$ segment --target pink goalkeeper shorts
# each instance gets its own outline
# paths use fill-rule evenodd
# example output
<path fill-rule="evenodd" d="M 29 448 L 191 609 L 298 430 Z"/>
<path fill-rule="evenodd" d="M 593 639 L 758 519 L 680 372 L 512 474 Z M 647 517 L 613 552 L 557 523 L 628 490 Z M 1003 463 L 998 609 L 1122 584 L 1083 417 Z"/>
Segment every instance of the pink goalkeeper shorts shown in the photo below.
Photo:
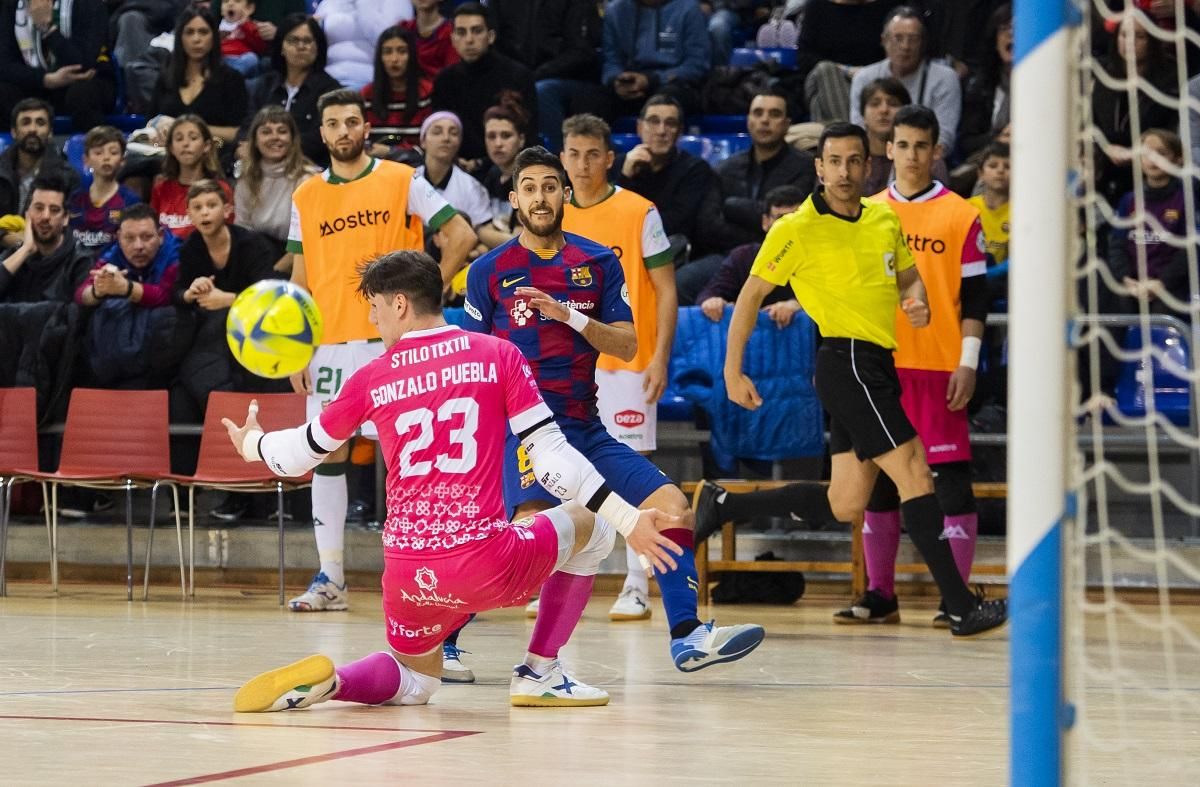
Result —
<path fill-rule="evenodd" d="M 950 372 L 896 368 L 902 389 L 901 402 L 903 409 L 917 432 L 924 446 L 929 465 L 961 461 L 970 461 L 971 457 L 967 410 L 952 411 L 947 408 L 946 393 Z"/>

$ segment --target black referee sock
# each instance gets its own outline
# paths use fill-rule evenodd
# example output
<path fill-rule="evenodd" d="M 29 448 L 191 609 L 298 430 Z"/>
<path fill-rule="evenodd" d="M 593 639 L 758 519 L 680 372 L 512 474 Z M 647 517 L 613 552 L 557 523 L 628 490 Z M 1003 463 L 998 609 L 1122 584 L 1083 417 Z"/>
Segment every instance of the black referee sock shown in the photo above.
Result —
<path fill-rule="evenodd" d="M 728 493 L 718 503 L 722 521 L 745 521 L 757 516 L 772 516 L 783 517 L 794 515 L 809 522 L 831 522 L 835 520 L 828 501 L 827 486 L 820 482 L 795 482 L 783 487 L 740 494 Z"/>
<path fill-rule="evenodd" d="M 931 572 L 951 615 L 962 616 L 971 610 L 976 604 L 976 600 L 963 580 L 957 568 L 949 542 L 942 537 L 944 527 L 943 514 L 935 495 L 931 493 L 901 503 L 904 524 L 910 537 Z"/>

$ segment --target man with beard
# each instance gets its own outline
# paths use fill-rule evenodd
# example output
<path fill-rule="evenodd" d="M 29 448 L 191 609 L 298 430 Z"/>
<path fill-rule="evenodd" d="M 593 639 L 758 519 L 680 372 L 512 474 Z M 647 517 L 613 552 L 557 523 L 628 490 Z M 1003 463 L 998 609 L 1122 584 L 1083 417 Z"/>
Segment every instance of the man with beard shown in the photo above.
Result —
<path fill-rule="evenodd" d="M 70 302 L 78 285 L 83 281 L 91 264 L 91 256 L 84 247 L 76 245 L 73 235 L 65 232 L 68 219 L 66 208 L 66 185 L 53 174 L 43 174 L 34 179 L 20 245 L 6 254 L 0 262 L 0 303 L 21 303 L 47 301 Z"/>
<path fill-rule="evenodd" d="M 79 176 L 48 142 L 52 133 L 53 110 L 47 102 L 36 98 L 20 100 L 14 107 L 11 116 L 12 145 L 0 155 L 0 244 L 8 248 L 16 248 L 24 243 L 21 216 L 26 205 L 34 178 L 41 174 L 52 174 L 63 180 L 69 195 L 79 186 Z"/>
<path fill-rule="evenodd" d="M 656 572 L 668 618 L 671 657 L 676 667 L 684 673 L 744 657 L 760 643 L 765 634 L 760 626 L 744 625 L 718 628 L 697 618 L 697 584 L 692 535 L 693 516 L 681 491 L 646 458 L 611 436 L 596 414 L 596 363 L 600 352 L 629 362 L 637 354 L 637 339 L 621 264 L 611 249 L 578 235 L 562 232 L 567 177 L 558 157 L 536 146 L 517 155 L 510 201 L 523 227 L 521 234 L 478 259 L 469 270 L 464 328 L 505 338 L 515 344 L 530 362 L 532 374 L 568 443 L 587 458 L 606 479 L 606 487 L 625 500 L 668 513 L 673 519 L 661 534 L 681 548 L 674 569 Z M 513 705 L 589 705 L 608 695 L 594 687 L 546 687 L 535 696 L 527 689 L 558 669 L 558 655 L 579 620 L 591 593 L 594 571 L 557 571 L 542 586 L 540 607 L 525 662 L 515 667 L 509 694 Z M 504 476 L 505 504 L 518 520 L 558 505 L 558 499 L 534 486 L 539 480 L 528 456 L 514 437 L 509 439 Z M 554 478 L 540 478 L 545 489 L 556 489 Z M 651 570 L 647 554 L 638 556 L 643 570 Z"/>
<path fill-rule="evenodd" d="M 294 255 L 292 280 L 312 293 L 322 315 L 325 333 L 308 369 L 292 378 L 294 390 L 308 394 L 308 417 L 316 417 L 354 372 L 380 355 L 384 348 L 369 318 L 369 309 L 356 290 L 358 268 L 361 262 L 395 250 L 423 249 L 423 224 L 442 235 L 440 270 L 446 290 L 477 241 L 473 229 L 424 178 L 407 165 L 373 158 L 364 151 L 368 133 L 363 96 L 352 90 L 337 90 L 324 94 L 318 101 L 321 137 L 331 156 L 331 168 L 301 184 L 294 193 L 287 250 Z M 291 610 L 305 612 L 348 609 L 348 599 L 343 566 L 344 531 L 347 512 L 346 472 L 350 446 L 342 444 L 316 468 L 312 486 L 312 506 L 320 568 L 306 592 L 290 601 Z M 377 430 L 367 421 L 363 434 L 374 438 Z"/>

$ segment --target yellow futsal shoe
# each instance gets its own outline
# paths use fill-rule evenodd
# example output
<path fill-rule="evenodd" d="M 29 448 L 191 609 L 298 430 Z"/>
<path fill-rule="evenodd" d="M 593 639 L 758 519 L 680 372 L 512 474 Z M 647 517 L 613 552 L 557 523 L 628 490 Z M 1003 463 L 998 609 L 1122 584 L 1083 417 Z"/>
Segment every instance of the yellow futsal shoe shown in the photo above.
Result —
<path fill-rule="evenodd" d="M 246 713 L 279 711 L 304 708 L 333 698 L 338 688 L 337 677 L 333 662 L 326 656 L 314 655 L 280 668 L 263 673 L 249 681 L 239 689 L 234 698 L 234 711 Z"/>
<path fill-rule="evenodd" d="M 510 686 L 510 704 L 517 707 L 575 707 L 608 705 L 609 695 L 603 690 L 577 681 L 566 674 L 560 661 L 556 660 L 542 674 L 525 664 L 515 666 Z"/>

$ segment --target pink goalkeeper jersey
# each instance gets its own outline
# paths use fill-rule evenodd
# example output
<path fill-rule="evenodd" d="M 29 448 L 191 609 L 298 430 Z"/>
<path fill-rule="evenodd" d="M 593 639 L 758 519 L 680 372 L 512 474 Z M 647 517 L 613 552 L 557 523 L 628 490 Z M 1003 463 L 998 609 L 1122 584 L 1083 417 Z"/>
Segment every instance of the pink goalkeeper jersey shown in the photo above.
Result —
<path fill-rule="evenodd" d="M 515 434 L 549 417 L 527 361 L 514 345 L 493 336 L 468 332 L 450 325 L 407 334 L 380 357 L 354 373 L 320 416 L 320 425 L 333 439 L 348 439 L 365 420 L 376 424 L 387 468 L 387 514 L 382 542 L 387 553 L 405 554 L 443 552 L 487 537 L 508 526 L 503 500 L 501 478 L 504 459 L 505 421 Z"/>

